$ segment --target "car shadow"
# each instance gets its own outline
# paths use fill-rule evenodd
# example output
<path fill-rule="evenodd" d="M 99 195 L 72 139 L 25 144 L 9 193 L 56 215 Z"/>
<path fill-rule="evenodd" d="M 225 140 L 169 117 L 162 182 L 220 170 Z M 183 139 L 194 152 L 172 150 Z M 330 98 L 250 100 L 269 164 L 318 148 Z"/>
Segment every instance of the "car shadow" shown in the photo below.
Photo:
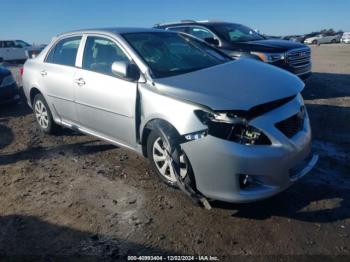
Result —
<path fill-rule="evenodd" d="M 131 242 L 125 239 L 121 239 L 106 235 L 98 235 L 94 233 L 71 228 L 67 226 L 59 225 L 47 222 L 37 217 L 33 216 L 15 215 L 0 216 L 0 258 L 5 259 L 4 261 L 97 261 L 127 261 L 128 255 L 132 256 L 143 255 L 176 255 L 174 252 Z"/>
<path fill-rule="evenodd" d="M 317 72 L 313 72 L 312 76 L 306 81 L 306 86 L 302 93 L 305 100 L 322 99 L 343 97 L 350 96 L 350 88 L 349 90 L 350 82 L 350 74 L 326 73 Z"/>
<path fill-rule="evenodd" d="M 14 139 L 14 135 L 11 129 L 12 128 L 10 128 L 6 126 L 1 124 L 1 121 L 0 123 L 0 150 L 4 148 L 12 143 Z"/>
<path fill-rule="evenodd" d="M 29 107 L 24 101 L 22 98 L 21 100 L 12 102 L 13 103 L 1 104 L 0 107 L 0 122 L 1 120 L 3 121 L 7 119 L 5 118 L 16 117 L 20 117 L 28 115 L 28 114 L 32 113 L 32 111 Z"/>
<path fill-rule="evenodd" d="M 231 214 L 235 217 L 263 220 L 276 216 L 288 218 L 307 222 L 320 223 L 327 223 L 346 219 L 350 218 L 350 193 L 349 188 L 341 188 L 341 189 L 321 183 L 314 183 L 314 179 L 310 181 L 306 179 L 294 185 L 287 190 L 269 199 L 249 204 L 233 204 L 217 201 L 212 203 L 212 207 L 226 209 L 235 211 Z M 328 205 L 330 201 L 336 201 L 336 206 L 330 208 Z"/>
<path fill-rule="evenodd" d="M 93 141 L 89 141 L 50 147 L 33 146 L 21 151 L 12 153 L 0 154 L 0 165 L 6 165 L 13 164 L 19 161 L 28 160 L 32 160 L 52 158 L 53 155 L 65 155 L 69 152 L 74 156 L 78 156 L 94 154 L 98 152 L 102 152 L 110 150 L 117 148 L 116 146 L 109 144 L 100 144 L 100 141 L 97 140 Z"/>
<path fill-rule="evenodd" d="M 85 134 L 81 133 L 78 131 L 73 130 L 65 127 L 60 126 L 56 129 L 58 130 L 55 130 L 53 134 L 51 134 L 51 135 L 59 137 L 60 136 L 70 136 L 74 137 L 81 136 L 85 136 Z"/>

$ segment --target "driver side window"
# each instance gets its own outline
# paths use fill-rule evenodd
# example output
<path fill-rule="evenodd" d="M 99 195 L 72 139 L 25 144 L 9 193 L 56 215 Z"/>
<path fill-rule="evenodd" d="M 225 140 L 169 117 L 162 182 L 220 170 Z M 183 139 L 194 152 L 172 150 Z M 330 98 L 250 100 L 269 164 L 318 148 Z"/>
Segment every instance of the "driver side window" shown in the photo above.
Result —
<path fill-rule="evenodd" d="M 84 50 L 82 68 L 85 69 L 96 72 L 109 75 L 113 75 L 111 69 L 113 62 L 124 61 L 129 61 L 129 59 L 118 45 L 112 41 L 106 38 L 89 36 L 87 38 Z"/>

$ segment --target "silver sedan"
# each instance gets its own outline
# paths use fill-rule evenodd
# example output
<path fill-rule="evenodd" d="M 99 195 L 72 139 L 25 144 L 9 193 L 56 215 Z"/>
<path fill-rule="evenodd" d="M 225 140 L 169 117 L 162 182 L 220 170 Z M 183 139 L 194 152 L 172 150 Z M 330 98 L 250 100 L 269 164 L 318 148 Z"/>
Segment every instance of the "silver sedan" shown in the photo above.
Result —
<path fill-rule="evenodd" d="M 250 59 L 233 60 L 200 40 L 185 34 L 152 29 L 113 28 L 109 29 L 76 31 L 59 35 L 45 48 L 37 58 L 28 60 L 24 65 L 23 80 L 24 90 L 29 106 L 33 108 L 39 126 L 45 133 L 52 133 L 60 125 L 94 136 L 114 144 L 128 148 L 148 158 L 155 171 L 163 181 L 170 185 L 178 187 L 198 201 L 217 200 L 232 202 L 249 202 L 267 198 L 283 190 L 310 171 L 317 161 L 317 156 L 311 153 L 311 133 L 309 119 L 300 93 L 304 87 L 304 83 L 287 71 Z"/>

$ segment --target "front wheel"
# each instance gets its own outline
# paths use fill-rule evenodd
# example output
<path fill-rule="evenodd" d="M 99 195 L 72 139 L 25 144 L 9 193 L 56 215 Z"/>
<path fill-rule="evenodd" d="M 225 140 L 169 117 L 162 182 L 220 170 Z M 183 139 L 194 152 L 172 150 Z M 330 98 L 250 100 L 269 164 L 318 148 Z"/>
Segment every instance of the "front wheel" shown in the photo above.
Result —
<path fill-rule="evenodd" d="M 168 151 L 169 146 L 169 142 L 167 138 L 160 133 L 162 132 L 152 131 L 148 137 L 147 146 L 147 154 L 153 168 L 160 179 L 168 185 L 176 187 L 177 181 L 174 168 L 173 169 L 172 161 L 179 161 L 180 171 L 179 175 L 181 180 L 190 185 L 193 186 L 194 180 L 193 173 L 188 159 L 185 153 L 180 149 L 179 145 L 171 145 L 171 147 L 175 147 L 175 155 L 179 155 L 178 160 L 174 159 L 172 155 Z"/>
<path fill-rule="evenodd" d="M 313 40 L 312 43 L 312 44 L 317 45 L 318 43 L 318 41 L 317 40 Z"/>
<path fill-rule="evenodd" d="M 42 131 L 48 134 L 52 134 L 56 129 L 57 127 L 53 120 L 51 112 L 49 107 L 46 101 L 42 95 L 41 94 L 37 94 L 34 99 L 33 105 L 33 109 L 37 123 Z"/>

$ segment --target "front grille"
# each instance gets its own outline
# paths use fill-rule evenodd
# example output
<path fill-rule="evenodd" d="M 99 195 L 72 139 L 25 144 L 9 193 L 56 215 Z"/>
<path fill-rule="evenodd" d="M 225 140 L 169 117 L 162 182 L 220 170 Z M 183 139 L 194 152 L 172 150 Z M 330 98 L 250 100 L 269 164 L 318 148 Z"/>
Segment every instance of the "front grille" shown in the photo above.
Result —
<path fill-rule="evenodd" d="M 311 58 L 311 50 L 308 48 L 301 48 L 303 49 L 298 49 L 289 51 L 287 54 L 286 59 L 287 63 L 293 67 L 301 67 L 310 64 Z"/>
<path fill-rule="evenodd" d="M 302 130 L 304 122 L 304 116 L 305 112 L 303 107 L 300 112 L 282 121 L 275 124 L 275 125 L 283 134 L 289 138 L 293 137 L 295 135 L 300 131 Z"/>

